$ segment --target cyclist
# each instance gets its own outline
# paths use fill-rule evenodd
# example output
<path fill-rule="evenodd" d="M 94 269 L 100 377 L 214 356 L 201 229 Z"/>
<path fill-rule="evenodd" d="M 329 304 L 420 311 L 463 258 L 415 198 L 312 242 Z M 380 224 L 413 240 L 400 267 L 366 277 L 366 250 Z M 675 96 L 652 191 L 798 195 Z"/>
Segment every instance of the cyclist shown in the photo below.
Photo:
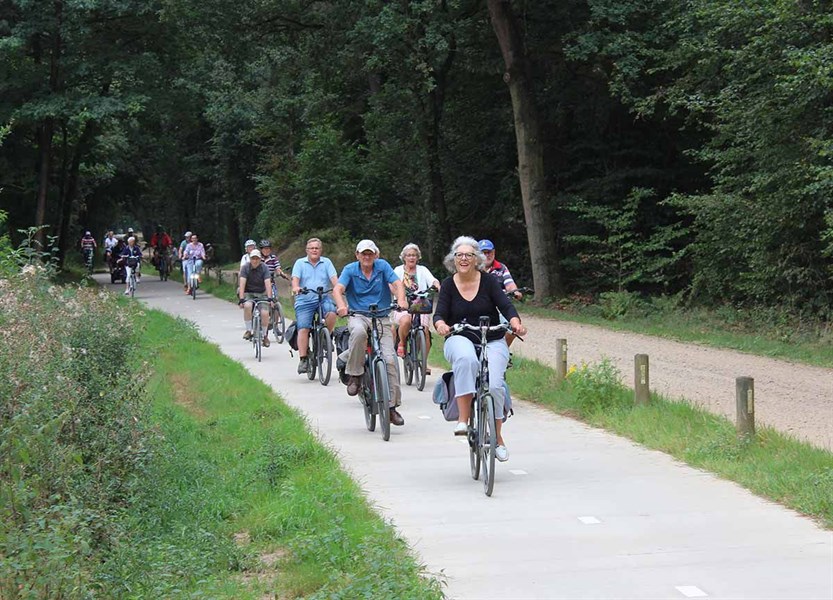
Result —
<path fill-rule="evenodd" d="M 269 274 L 268 269 L 262 261 L 261 253 L 254 248 L 250 254 L 250 261 L 241 268 L 239 276 L 238 303 L 244 311 L 244 322 L 246 330 L 243 336 L 244 340 L 251 340 L 253 336 L 253 308 L 255 304 L 254 298 L 265 295 L 269 300 L 273 301 L 272 289 L 269 283 Z M 269 310 L 261 306 L 261 331 L 256 333 L 262 336 L 263 347 L 268 347 L 270 343 L 267 334 L 269 322 Z"/>
<path fill-rule="evenodd" d="M 153 263 L 159 271 L 159 261 L 162 260 L 170 261 L 169 252 L 173 245 L 173 241 L 170 236 L 166 233 L 162 227 L 157 226 L 155 233 L 152 236 L 148 245 L 153 249 Z"/>
<path fill-rule="evenodd" d="M 300 288 L 315 290 L 319 287 L 326 289 L 333 289 L 338 282 L 336 270 L 331 261 L 322 255 L 323 244 L 319 238 L 310 238 L 306 243 L 306 257 L 300 258 L 295 261 L 292 270 L 291 289 L 295 299 L 296 324 L 298 335 L 299 364 L 297 369 L 299 374 L 308 373 L 309 331 L 312 325 L 313 316 L 318 307 L 318 295 L 311 294 L 299 295 Z M 324 315 L 320 315 L 332 335 L 337 318 L 335 306 L 329 294 L 323 300 Z"/>
<path fill-rule="evenodd" d="M 186 294 L 190 294 L 190 260 L 196 259 L 192 269 L 196 272 L 201 283 L 200 271 L 206 256 L 203 244 L 199 242 L 197 233 L 192 233 L 189 241 L 182 253 L 182 257 L 184 269 L 183 269 L 186 274 Z"/>
<path fill-rule="evenodd" d="M 394 271 L 403 282 L 406 292 L 423 292 L 432 287 L 439 289 L 439 282 L 432 274 L 428 268 L 417 263 L 421 258 L 421 251 L 417 244 L 411 243 L 405 245 L 400 253 L 399 257 L 403 264 L 396 267 Z M 398 334 L 394 330 L 394 338 L 398 338 L 397 351 L 398 356 L 404 357 L 406 339 L 410 328 L 413 315 L 406 312 L 395 312 L 392 316 L 394 327 L 398 327 Z M 430 337 L 427 333 L 430 326 L 431 319 L 429 314 L 419 315 L 426 330 L 426 355 L 430 350 L 431 344 Z M 430 370 L 426 369 L 426 374 L 430 374 Z"/>
<path fill-rule="evenodd" d="M 391 288 L 395 295 L 400 309 L 408 309 L 403 284 L 387 261 L 379 258 L 379 249 L 372 240 L 364 239 L 357 244 L 355 254 L 358 261 L 345 265 L 333 290 L 338 316 L 346 316 L 349 309 L 367 311 L 374 304 L 383 309 L 389 305 Z M 350 376 L 347 387 L 347 395 L 356 396 L 361 388 L 367 342 L 368 331 L 372 321 L 363 315 L 351 315 L 348 324 L 350 333 L 345 372 Z M 395 360 L 393 341 L 388 318 L 384 316 L 381 320 L 381 350 L 387 365 L 391 401 L 390 412 L 390 422 L 396 426 L 404 425 L 404 419 L 397 410 L 401 400 L 399 373 Z"/>
<path fill-rule="evenodd" d="M 256 242 L 252 239 L 248 239 L 244 244 L 245 252 L 241 258 L 240 263 L 240 270 L 246 264 L 248 264 L 250 260 L 250 254 L 253 250 L 257 248 Z"/>
<path fill-rule="evenodd" d="M 115 236 L 113 231 L 109 230 L 106 234 L 102 242 L 102 245 L 104 249 L 104 256 L 105 262 L 112 271 L 112 258 L 113 250 L 118 243 L 118 239 Z"/>
<path fill-rule="evenodd" d="M 142 256 L 141 250 L 136 243 L 136 239 L 133 235 L 127 238 L 127 245 L 124 246 L 120 254 L 120 260 L 124 263 L 125 269 L 125 275 L 126 287 L 124 295 L 130 295 L 130 284 L 129 282 L 131 270 L 135 269 L 136 274 L 137 284 L 140 277 L 140 272 Z"/>
<path fill-rule="evenodd" d="M 87 256 L 90 255 L 94 255 L 97 245 L 90 231 L 85 231 L 79 243 L 84 263 L 86 266 Z"/>
<path fill-rule="evenodd" d="M 183 261 L 183 255 L 184 251 L 188 244 L 190 240 L 192 233 L 191 231 L 185 231 L 184 238 L 179 244 L 177 255 L 177 258 L 181 261 Z M 188 287 L 187 275 L 186 277 L 184 262 L 182 262 L 182 267 L 184 288 L 187 293 Z"/>
<path fill-rule="evenodd" d="M 495 247 L 492 241 L 487 239 L 483 239 L 478 242 L 479 248 L 485 258 L 484 271 L 494 276 L 498 281 L 505 292 L 511 293 L 514 298 L 519 300 L 523 297 L 512 277 L 508 267 L 495 259 Z M 506 338 L 508 346 L 511 346 L 515 336 L 507 333 Z M 501 322 L 505 322 L 505 317 L 501 313 Z"/>
<path fill-rule="evenodd" d="M 488 315 L 492 325 L 499 323 L 499 312 L 509 316 L 509 325 L 515 334 L 524 335 L 526 331 L 514 306 L 504 293 L 496 279 L 483 271 L 487 260 L 480 248 L 477 241 L 467 236 L 461 236 L 454 241 L 444 263 L 452 275 L 443 281 L 433 321 L 437 332 L 443 336 L 448 336 L 452 325 L 465 321 L 471 325 L 477 325 L 481 315 Z M 471 401 L 476 388 L 475 381 L 478 375 L 479 363 L 475 347 L 481 340 L 474 332 L 465 331 L 460 335 L 449 336 L 444 345 L 444 356 L 452 366 L 459 418 L 453 435 L 467 435 L 467 424 L 471 411 Z M 508 346 L 502 333 L 489 332 L 486 350 L 489 363 L 489 387 L 495 401 L 497 447 L 495 451 L 496 458 L 502 462 L 508 460 L 508 452 L 502 434 L 502 422 L 504 418 L 504 375 L 509 359 Z"/>
<path fill-rule="evenodd" d="M 273 283 L 276 275 L 283 276 L 280 260 L 275 254 L 272 254 L 271 242 L 267 239 L 260 240 L 260 250 L 263 262 L 269 270 Z"/>

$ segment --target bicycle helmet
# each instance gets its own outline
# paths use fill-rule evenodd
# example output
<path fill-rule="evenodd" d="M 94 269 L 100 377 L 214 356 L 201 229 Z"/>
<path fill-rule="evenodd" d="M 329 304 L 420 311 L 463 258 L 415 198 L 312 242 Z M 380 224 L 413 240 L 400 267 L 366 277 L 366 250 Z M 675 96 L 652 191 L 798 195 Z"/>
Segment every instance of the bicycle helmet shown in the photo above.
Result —
<path fill-rule="evenodd" d="M 259 248 L 270 247 L 271 249 L 271 244 L 270 240 L 266 239 L 262 239 L 259 244 Z"/>
<path fill-rule="evenodd" d="M 244 248 L 246 248 L 250 246 L 255 246 L 257 245 L 255 241 L 251 239 L 247 239 L 244 244 Z"/>

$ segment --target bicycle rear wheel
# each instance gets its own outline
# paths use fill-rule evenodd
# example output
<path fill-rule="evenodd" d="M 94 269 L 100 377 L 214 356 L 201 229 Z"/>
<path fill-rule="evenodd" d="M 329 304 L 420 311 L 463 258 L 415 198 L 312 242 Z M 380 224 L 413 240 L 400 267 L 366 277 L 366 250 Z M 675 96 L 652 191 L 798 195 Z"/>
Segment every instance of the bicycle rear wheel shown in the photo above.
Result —
<path fill-rule="evenodd" d="M 367 430 L 372 432 L 375 431 L 376 423 L 376 416 L 375 412 L 373 384 L 372 375 L 366 367 L 363 377 L 363 384 L 360 392 Z"/>
<path fill-rule="evenodd" d="M 495 474 L 494 470 L 495 466 L 496 428 L 494 405 L 494 397 L 487 392 L 481 396 L 479 411 L 480 417 L 478 437 L 479 441 L 479 452 L 481 456 L 482 477 L 485 494 L 490 497 L 493 491 Z"/>
<path fill-rule="evenodd" d="M 481 455 L 479 451 L 479 440 L 478 442 L 480 413 L 477 409 L 477 398 L 475 395 L 471 402 L 471 410 L 468 422 L 468 432 L 467 439 L 469 447 L 470 469 L 471 475 L 474 480 L 478 480 L 481 473 Z"/>
<path fill-rule="evenodd" d="M 332 364 L 332 348 L 330 332 L 326 327 L 321 327 L 318 333 L 318 338 L 316 346 L 316 361 L 318 364 L 319 372 L 318 374 L 320 383 L 324 386 L 328 385 L 331 376 Z"/>
<path fill-rule="evenodd" d="M 381 429 L 382 437 L 384 441 L 388 441 L 390 437 L 390 389 L 388 383 L 388 377 L 386 364 L 384 360 L 377 360 L 373 362 L 375 386 L 375 400 L 378 412 Z"/>
<path fill-rule="evenodd" d="M 423 330 L 418 330 L 414 339 L 415 343 L 414 352 L 414 377 L 418 391 L 422 391 L 425 387 L 427 363 L 426 338 L 426 332 Z"/>
<path fill-rule="evenodd" d="M 280 301 L 276 301 L 274 307 L 272 326 L 272 329 L 276 339 L 279 344 L 284 342 L 285 336 L 285 319 Z"/>

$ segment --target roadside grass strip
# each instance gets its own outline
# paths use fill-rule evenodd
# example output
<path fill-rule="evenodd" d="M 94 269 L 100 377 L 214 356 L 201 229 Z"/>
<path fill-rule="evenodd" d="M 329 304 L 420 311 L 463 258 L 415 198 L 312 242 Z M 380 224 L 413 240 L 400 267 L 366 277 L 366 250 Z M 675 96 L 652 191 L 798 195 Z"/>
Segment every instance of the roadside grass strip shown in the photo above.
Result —
<path fill-rule="evenodd" d="M 833 454 L 766 427 L 758 427 L 756 438 L 750 441 L 738 440 L 733 422 L 682 401 L 673 401 L 653 392 L 648 406 L 634 406 L 632 390 L 621 384 L 620 372 L 608 361 L 571 368 L 565 381 L 558 383 L 555 370 L 538 361 L 514 356 L 514 366 L 505 374 L 513 397 L 537 403 L 555 412 L 630 439 L 648 448 L 664 452 L 683 462 L 737 483 L 758 495 L 781 504 L 813 518 L 826 528 L 833 529 Z M 449 368 L 442 354 L 442 340 L 436 336 L 430 355 L 431 364 Z"/>
<path fill-rule="evenodd" d="M 199 336 L 190 324 L 153 310 L 145 311 L 142 354 L 152 358 L 148 392 L 152 400 L 152 418 L 161 435 L 154 472 L 130 516 L 131 541 L 114 553 L 101 576 L 110 595 L 136 597 L 291 598 L 442 598 L 440 582 L 424 573 L 404 542 L 369 506 L 359 487 L 342 471 L 332 451 L 318 443 L 303 418 L 268 387 Z"/>

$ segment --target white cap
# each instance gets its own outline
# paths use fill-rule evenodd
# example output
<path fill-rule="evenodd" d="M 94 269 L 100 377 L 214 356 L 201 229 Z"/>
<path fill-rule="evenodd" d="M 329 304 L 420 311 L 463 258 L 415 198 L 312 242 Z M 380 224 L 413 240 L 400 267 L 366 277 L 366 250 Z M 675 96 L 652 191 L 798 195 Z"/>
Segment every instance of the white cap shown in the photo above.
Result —
<path fill-rule="evenodd" d="M 379 249 L 373 241 L 368 239 L 364 239 L 359 242 L 356 247 L 356 252 L 361 253 L 368 250 L 372 250 L 375 254 L 379 255 Z"/>
<path fill-rule="evenodd" d="M 244 245 L 244 247 L 252 246 L 256 246 L 257 245 L 255 241 L 251 239 L 247 239 Z"/>
<path fill-rule="evenodd" d="M 192 234 L 192 232 L 191 231 L 187 231 L 184 237 L 186 238 L 190 238 Z"/>
<path fill-rule="evenodd" d="M 262 258 L 261 252 L 257 249 L 253 249 L 249 254 L 250 259 L 251 258 L 255 257 Z"/>

